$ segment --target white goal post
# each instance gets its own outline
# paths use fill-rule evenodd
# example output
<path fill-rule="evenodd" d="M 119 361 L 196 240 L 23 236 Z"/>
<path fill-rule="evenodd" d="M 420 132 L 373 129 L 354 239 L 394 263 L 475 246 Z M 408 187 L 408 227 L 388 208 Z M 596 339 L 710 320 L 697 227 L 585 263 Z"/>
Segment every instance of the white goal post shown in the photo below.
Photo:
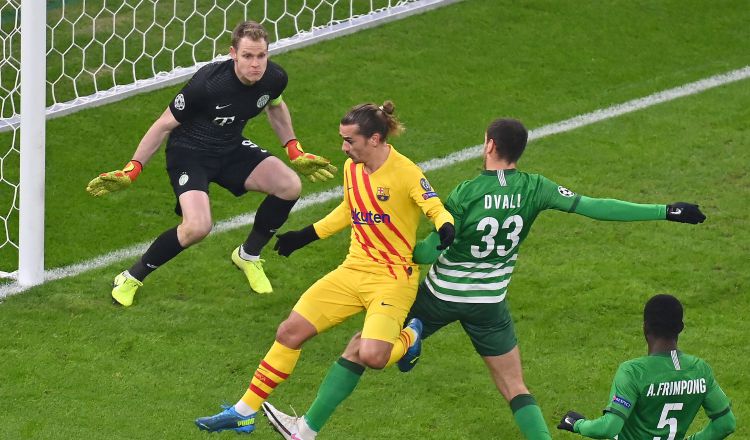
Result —
<path fill-rule="evenodd" d="M 272 36 L 271 53 L 275 54 L 398 19 L 461 0 L 3 0 L 0 5 L 0 111 L 0 278 L 14 279 L 22 286 L 36 285 L 44 280 L 44 236 L 45 120 L 184 81 L 203 65 L 225 57 L 231 30 L 240 20 L 253 19 L 263 24 Z"/>

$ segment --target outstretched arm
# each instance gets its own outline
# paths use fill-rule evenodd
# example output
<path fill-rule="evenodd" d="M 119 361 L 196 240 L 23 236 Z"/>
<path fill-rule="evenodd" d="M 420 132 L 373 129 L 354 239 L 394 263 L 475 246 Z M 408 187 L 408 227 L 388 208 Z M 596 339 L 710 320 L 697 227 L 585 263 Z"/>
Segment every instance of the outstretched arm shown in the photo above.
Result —
<path fill-rule="evenodd" d="M 133 160 L 136 160 L 145 165 L 160 147 L 171 131 L 180 125 L 173 115 L 171 109 L 167 108 L 157 120 L 152 125 L 142 138 L 133 156 Z"/>
<path fill-rule="evenodd" d="M 305 246 L 319 239 L 328 237 L 334 234 L 350 224 L 350 217 L 348 208 L 348 204 L 344 200 L 332 211 L 325 217 L 319 221 L 300 230 L 287 232 L 277 236 L 277 241 L 274 248 L 280 255 L 287 257 L 296 250 Z"/>
<path fill-rule="evenodd" d="M 584 416 L 570 410 L 561 420 L 557 428 L 578 433 L 589 438 L 606 439 L 614 438 L 622 429 L 636 404 L 639 391 L 637 381 L 634 377 L 632 363 L 626 362 L 620 365 L 614 377 L 610 392 L 609 404 L 604 411 L 604 415 L 596 419 L 586 420 Z"/>
<path fill-rule="evenodd" d="M 92 196 L 100 196 L 127 188 L 137 177 L 143 167 L 158 150 L 168 135 L 180 124 L 174 117 L 170 108 L 167 108 L 162 114 L 151 126 L 141 140 L 131 160 L 122 169 L 100 174 L 100 175 L 89 182 L 86 189 Z"/>
<path fill-rule="evenodd" d="M 602 439 L 612 439 L 621 431 L 624 425 L 624 421 L 620 416 L 610 412 L 606 412 L 603 416 L 593 420 L 587 420 L 577 413 L 570 410 L 562 419 L 557 428 L 578 433 L 589 438 Z"/>
<path fill-rule="evenodd" d="M 611 221 L 633 221 L 666 220 L 695 224 L 703 222 L 706 218 L 697 205 L 682 202 L 678 202 L 671 205 L 651 204 L 640 204 L 614 199 L 600 199 L 581 196 L 579 201 L 573 208 L 572 212 L 598 220 Z"/>

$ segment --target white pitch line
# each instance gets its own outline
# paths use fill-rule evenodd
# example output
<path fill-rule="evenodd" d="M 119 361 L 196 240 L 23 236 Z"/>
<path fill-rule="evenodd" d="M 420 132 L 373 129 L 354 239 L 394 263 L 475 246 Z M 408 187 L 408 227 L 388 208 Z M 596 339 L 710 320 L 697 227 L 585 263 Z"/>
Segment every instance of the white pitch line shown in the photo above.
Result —
<path fill-rule="evenodd" d="M 750 78 L 750 65 L 746 67 L 710 77 L 674 88 L 581 115 L 532 130 L 529 134 L 529 141 L 565 132 L 588 125 L 630 113 L 659 104 L 695 94 L 720 86 Z M 103 255 L 84 262 L 45 271 L 43 284 L 50 281 L 76 276 L 89 271 L 107 266 L 125 259 L 143 254 L 152 241 L 148 241 Z M 454 164 L 481 156 L 482 144 L 462 149 L 445 157 L 433 159 L 417 164 L 426 172 L 444 168 Z M 308 195 L 299 200 L 292 212 L 340 198 L 344 188 L 339 186 L 329 190 Z M 255 212 L 238 216 L 217 223 L 213 229 L 214 233 L 221 233 L 249 225 L 254 221 Z M 0 300 L 8 296 L 20 293 L 35 286 L 22 286 L 14 282 L 0 287 Z"/>

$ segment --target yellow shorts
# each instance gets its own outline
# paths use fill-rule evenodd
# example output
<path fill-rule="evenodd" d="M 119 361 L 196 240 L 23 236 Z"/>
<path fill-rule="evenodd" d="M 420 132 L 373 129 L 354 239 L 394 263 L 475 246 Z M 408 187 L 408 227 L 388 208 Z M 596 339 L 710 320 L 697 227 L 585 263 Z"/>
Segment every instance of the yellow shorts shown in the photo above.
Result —
<path fill-rule="evenodd" d="M 348 318 L 366 309 L 366 315 L 362 333 L 363 338 L 374 339 L 393 343 L 398 337 L 406 317 L 415 299 L 419 278 L 417 267 L 410 276 L 401 276 L 397 279 L 386 273 L 380 274 L 367 272 L 340 266 L 313 284 L 300 298 L 293 309 L 314 325 L 319 333 L 342 322 Z"/>

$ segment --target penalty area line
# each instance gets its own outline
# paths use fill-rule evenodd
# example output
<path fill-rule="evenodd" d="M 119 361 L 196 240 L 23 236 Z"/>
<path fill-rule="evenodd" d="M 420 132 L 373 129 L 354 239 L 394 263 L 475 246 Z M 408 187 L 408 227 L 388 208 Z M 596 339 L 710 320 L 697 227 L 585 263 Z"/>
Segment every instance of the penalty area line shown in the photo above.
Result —
<path fill-rule="evenodd" d="M 647 108 L 659 104 L 695 94 L 724 85 L 746 79 L 750 76 L 750 65 L 746 67 L 716 75 L 680 86 L 581 115 L 531 130 L 529 134 L 529 141 L 565 132 Z M 114 263 L 143 254 L 152 241 L 148 241 L 105 254 L 86 261 L 63 267 L 46 270 L 41 285 L 56 280 L 73 277 L 97 269 L 108 266 Z M 440 169 L 481 156 L 482 145 L 475 145 L 458 151 L 441 158 L 436 158 L 417 164 L 426 172 Z M 328 190 L 307 195 L 298 201 L 292 212 L 340 198 L 344 189 L 338 186 Z M 213 229 L 214 233 L 221 233 L 249 225 L 254 221 L 255 211 L 218 222 Z M 22 286 L 16 282 L 0 286 L 0 299 L 23 292 L 35 286 Z"/>

